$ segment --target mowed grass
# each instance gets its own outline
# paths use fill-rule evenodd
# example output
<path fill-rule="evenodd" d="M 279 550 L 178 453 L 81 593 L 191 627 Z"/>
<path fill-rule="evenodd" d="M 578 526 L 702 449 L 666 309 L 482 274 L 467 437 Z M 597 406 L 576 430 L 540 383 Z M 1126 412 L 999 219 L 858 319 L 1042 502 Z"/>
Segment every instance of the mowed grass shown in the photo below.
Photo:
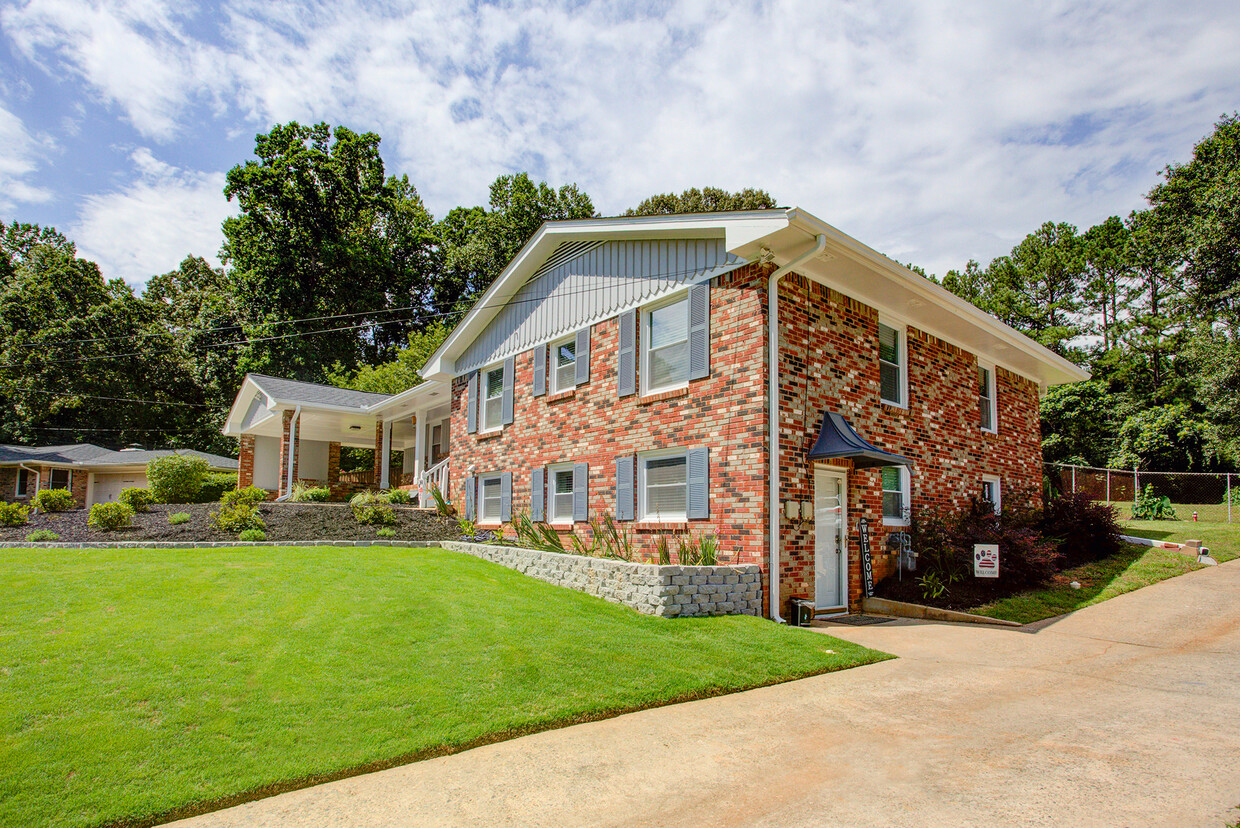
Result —
<path fill-rule="evenodd" d="M 1203 568 L 1194 558 L 1178 551 L 1124 544 L 1120 552 L 1109 558 L 1063 571 L 1049 587 L 1018 594 L 970 610 L 982 615 L 1014 621 L 1024 624 L 1068 613 L 1181 574 Z M 1230 560 L 1237 556 L 1231 551 L 1218 560 Z M 1081 583 L 1080 589 L 1074 589 L 1069 585 L 1073 581 Z"/>
<path fill-rule="evenodd" d="M 0 550 L 0 825 L 93 825 L 182 815 L 370 768 L 378 768 L 548 727 L 678 700 L 722 693 L 883 660 L 890 656 L 816 633 L 746 617 L 664 620 L 542 583 L 467 555 L 432 549 L 264 548 L 182 550 Z"/>
<path fill-rule="evenodd" d="M 1169 521 L 1139 521 L 1123 520 L 1119 523 L 1124 534 L 1178 543 L 1188 539 L 1199 539 L 1210 549 L 1212 557 L 1221 562 L 1232 560 L 1240 555 L 1240 523 L 1212 522 L 1194 522 L 1190 520 Z M 1235 516 L 1240 520 L 1240 509 Z"/>

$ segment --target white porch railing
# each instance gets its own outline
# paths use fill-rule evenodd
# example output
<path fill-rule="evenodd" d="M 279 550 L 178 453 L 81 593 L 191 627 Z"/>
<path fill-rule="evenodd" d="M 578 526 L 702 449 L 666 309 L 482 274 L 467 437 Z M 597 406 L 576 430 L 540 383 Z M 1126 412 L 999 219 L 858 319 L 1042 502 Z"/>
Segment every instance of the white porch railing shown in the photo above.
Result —
<path fill-rule="evenodd" d="M 422 474 L 419 485 L 419 505 L 425 506 L 429 505 L 431 488 L 437 488 L 444 497 L 448 500 L 449 462 L 450 458 L 445 458 Z"/>

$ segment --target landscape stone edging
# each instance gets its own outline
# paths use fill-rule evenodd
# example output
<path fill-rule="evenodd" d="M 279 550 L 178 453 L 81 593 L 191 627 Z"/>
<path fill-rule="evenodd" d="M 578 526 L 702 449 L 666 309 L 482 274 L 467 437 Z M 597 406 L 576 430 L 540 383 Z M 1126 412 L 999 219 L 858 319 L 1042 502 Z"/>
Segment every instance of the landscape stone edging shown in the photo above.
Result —
<path fill-rule="evenodd" d="M 761 569 L 756 565 L 680 566 L 647 564 L 506 546 L 455 541 L 443 541 L 441 547 L 482 558 L 551 584 L 576 590 L 616 603 L 621 603 L 644 614 L 666 617 L 688 617 L 735 614 L 760 616 L 762 604 Z"/>
<path fill-rule="evenodd" d="M 0 547 L 9 548 L 85 549 L 104 548 L 176 549 L 195 548 L 280 547 L 330 546 L 343 547 L 365 547 L 380 546 L 402 548 L 439 548 L 443 545 L 438 541 L 415 542 L 380 539 L 360 541 L 336 540 L 276 541 L 224 541 L 202 542 L 145 541 L 89 542 L 31 542 L 27 541 L 7 543 L 0 541 Z"/>

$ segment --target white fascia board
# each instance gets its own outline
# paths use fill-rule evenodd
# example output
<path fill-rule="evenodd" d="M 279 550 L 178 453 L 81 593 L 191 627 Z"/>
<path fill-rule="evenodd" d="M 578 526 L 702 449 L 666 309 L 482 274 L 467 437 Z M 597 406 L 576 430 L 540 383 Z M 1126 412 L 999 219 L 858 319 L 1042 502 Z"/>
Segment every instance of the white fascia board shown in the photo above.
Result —
<path fill-rule="evenodd" d="M 789 210 L 790 221 L 812 234 L 823 233 L 834 248 L 865 264 L 922 297 L 927 303 L 944 308 L 962 320 L 1014 348 L 1027 354 L 1047 368 L 1057 381 L 1048 382 L 1043 378 L 1028 376 L 1028 372 L 1016 369 L 1000 356 L 992 353 L 979 354 L 995 364 L 1040 384 L 1057 384 L 1087 380 L 1091 375 L 1071 362 L 947 290 L 910 270 L 800 208 Z M 977 349 L 963 344 L 948 334 L 920 324 L 906 312 L 892 312 L 893 317 L 904 319 L 913 326 L 975 354 Z M 840 290 L 847 295 L 847 289 Z"/>
<path fill-rule="evenodd" d="M 239 424 L 240 418 L 244 416 L 245 409 L 254 395 L 247 395 L 247 390 L 253 389 L 254 393 L 263 395 L 267 400 L 266 407 L 270 407 L 271 400 L 261 388 L 251 375 L 247 374 L 236 396 L 227 416 L 221 432 L 224 436 L 239 436 L 242 432 Z"/>
<path fill-rule="evenodd" d="M 425 380 L 425 381 L 401 393 L 368 407 L 365 412 L 382 418 L 386 416 L 392 411 L 411 404 L 417 405 L 424 398 L 428 400 L 435 395 L 448 392 L 450 385 L 436 380 Z M 437 399 L 436 404 L 440 404 Z"/>
<path fill-rule="evenodd" d="M 786 210 L 761 210 L 741 212 L 588 219 L 544 223 L 513 259 L 419 371 L 426 380 L 450 380 L 455 374 L 455 359 L 507 303 L 507 299 L 523 286 L 561 243 L 574 241 L 676 238 L 723 238 L 729 250 L 788 226 L 789 220 Z"/>

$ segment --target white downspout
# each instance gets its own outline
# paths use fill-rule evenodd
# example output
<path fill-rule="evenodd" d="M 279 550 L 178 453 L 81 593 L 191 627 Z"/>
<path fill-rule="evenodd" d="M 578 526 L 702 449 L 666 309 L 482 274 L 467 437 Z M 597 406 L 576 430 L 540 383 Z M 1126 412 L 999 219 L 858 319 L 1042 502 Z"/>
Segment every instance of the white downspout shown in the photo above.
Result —
<path fill-rule="evenodd" d="M 301 409 L 300 405 L 295 407 L 293 416 L 290 421 L 286 482 L 286 492 L 281 496 L 276 498 L 276 502 L 281 502 L 291 497 L 294 481 L 294 463 L 297 440 L 297 431 Z"/>
<path fill-rule="evenodd" d="M 33 469 L 26 465 L 19 463 L 18 468 L 26 471 L 34 475 L 34 493 L 27 492 L 25 496 L 30 498 L 31 502 L 33 502 L 35 496 L 38 494 L 39 490 L 40 475 L 37 469 Z"/>
<path fill-rule="evenodd" d="M 785 622 L 779 612 L 779 568 L 780 508 L 779 493 L 780 489 L 779 438 L 779 365 L 779 329 L 778 296 L 779 280 L 786 274 L 823 251 L 827 240 L 825 235 L 819 234 L 813 247 L 774 272 L 768 279 L 768 397 L 769 420 L 768 426 L 769 488 L 769 607 L 772 620 L 781 623 Z"/>

